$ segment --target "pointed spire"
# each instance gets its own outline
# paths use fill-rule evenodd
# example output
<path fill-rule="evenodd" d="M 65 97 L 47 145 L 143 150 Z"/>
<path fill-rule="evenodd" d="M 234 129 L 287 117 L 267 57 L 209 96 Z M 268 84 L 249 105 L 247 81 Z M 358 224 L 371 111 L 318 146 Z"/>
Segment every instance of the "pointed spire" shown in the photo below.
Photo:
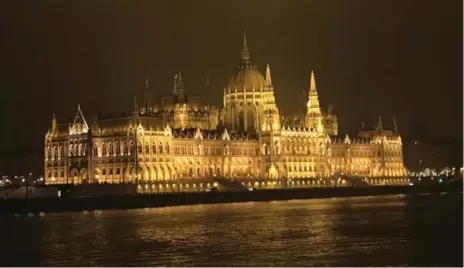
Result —
<path fill-rule="evenodd" d="M 149 111 L 149 102 L 148 91 L 149 87 L 148 78 L 147 76 L 145 80 L 144 97 L 144 103 L 145 113 L 148 113 Z"/>
<path fill-rule="evenodd" d="M 177 82 L 177 86 L 178 102 L 184 102 L 184 85 L 182 80 L 182 76 L 181 72 L 178 73 Z"/>
<path fill-rule="evenodd" d="M 250 56 L 248 48 L 246 35 L 246 31 L 244 31 L 243 46 L 242 50 L 241 55 L 242 60 L 246 60 L 245 61 L 250 59 Z"/>
<path fill-rule="evenodd" d="M 173 88 L 173 95 L 177 95 L 177 89 L 178 87 L 177 82 L 178 78 L 178 74 L 177 73 L 174 75 Z"/>
<path fill-rule="evenodd" d="M 138 97 L 134 96 L 134 106 L 132 114 L 132 124 L 136 127 L 140 121 L 139 120 L 139 110 L 137 102 L 137 98 Z"/>
<path fill-rule="evenodd" d="M 312 109 L 311 113 L 315 113 L 319 114 L 321 113 L 317 90 L 316 91 L 316 86 L 314 72 L 312 69 L 310 77 L 310 85 L 308 97 L 307 107 Z"/>
<path fill-rule="evenodd" d="M 393 117 L 393 129 L 395 133 L 398 133 L 398 129 L 396 121 L 396 119 L 397 118 Z"/>
<path fill-rule="evenodd" d="M 138 110 L 137 99 L 135 95 L 134 98 L 134 105 L 133 109 L 134 107 L 134 112 L 137 112 Z"/>
<path fill-rule="evenodd" d="M 383 125 L 382 120 L 380 115 L 379 118 L 376 128 L 376 130 L 381 131 L 383 131 Z"/>
<path fill-rule="evenodd" d="M 270 87 L 271 85 L 272 87 L 271 73 L 269 64 L 267 64 L 266 69 L 265 82 L 266 86 Z"/>
<path fill-rule="evenodd" d="M 314 70 L 311 71 L 310 87 L 310 92 L 317 92 L 316 88 L 316 84 L 315 79 Z"/>
<path fill-rule="evenodd" d="M 182 73 L 180 72 L 178 72 L 178 84 L 179 88 L 182 88 L 183 86 L 182 77 Z"/>
<path fill-rule="evenodd" d="M 52 118 L 52 132 L 55 132 L 57 128 L 57 122 L 55 113 L 53 113 Z"/>

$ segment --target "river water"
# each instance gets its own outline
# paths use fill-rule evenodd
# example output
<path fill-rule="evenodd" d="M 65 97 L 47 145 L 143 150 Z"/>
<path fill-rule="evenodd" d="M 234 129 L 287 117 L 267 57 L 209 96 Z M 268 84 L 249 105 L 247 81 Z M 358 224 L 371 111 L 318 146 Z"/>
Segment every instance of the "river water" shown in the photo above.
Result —
<path fill-rule="evenodd" d="M 0 265 L 5 266 L 462 266 L 462 227 L 462 195 L 435 195 L 409 196 L 392 196 L 321 199 L 290 201 L 241 203 L 107 211 L 53 213 L 28 215 L 0 216 Z"/>

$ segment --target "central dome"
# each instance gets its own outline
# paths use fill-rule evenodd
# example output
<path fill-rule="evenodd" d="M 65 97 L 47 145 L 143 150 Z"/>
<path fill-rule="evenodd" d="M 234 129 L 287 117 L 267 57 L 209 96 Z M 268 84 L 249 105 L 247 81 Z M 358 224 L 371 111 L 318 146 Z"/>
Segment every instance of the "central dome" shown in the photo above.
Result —
<path fill-rule="evenodd" d="M 233 91 L 237 89 L 238 92 L 244 92 L 244 88 L 246 92 L 252 92 L 254 87 L 254 91 L 260 91 L 260 89 L 265 90 L 265 79 L 263 75 L 255 68 L 246 68 L 244 69 L 237 69 L 236 73 L 229 79 L 229 89 Z"/>

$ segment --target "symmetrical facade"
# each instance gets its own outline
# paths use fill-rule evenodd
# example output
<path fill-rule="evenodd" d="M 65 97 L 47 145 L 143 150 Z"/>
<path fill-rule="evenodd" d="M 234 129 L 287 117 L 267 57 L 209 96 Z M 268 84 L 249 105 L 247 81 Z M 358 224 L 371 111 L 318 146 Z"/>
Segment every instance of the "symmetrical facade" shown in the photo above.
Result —
<path fill-rule="evenodd" d="M 159 104 L 151 105 L 148 96 L 148 80 L 145 86 L 145 99 L 141 108 L 135 99 L 133 114 L 114 118 L 103 118 L 87 121 L 79 105 L 74 121 L 68 125 L 58 124 L 54 115 L 51 126 L 45 137 L 45 178 L 47 184 L 116 183 L 148 183 L 162 182 L 161 186 L 168 182 L 165 187 L 183 187 L 172 182 L 207 181 L 212 178 L 224 178 L 250 185 L 250 181 L 265 185 L 280 185 L 281 180 L 293 180 L 311 183 L 318 180 L 331 181 L 336 177 L 362 177 L 366 181 L 382 178 L 383 183 L 406 183 L 395 179 L 406 175 L 402 152 L 402 142 L 397 130 L 384 130 L 380 117 L 377 129 L 370 131 L 362 131 L 355 137 L 340 137 L 338 133 L 338 120 L 330 108 L 325 113 L 320 106 L 314 71 L 310 76 L 306 113 L 300 118 L 287 118 L 281 115 L 275 100 L 270 68 L 267 64 L 264 77 L 252 62 L 245 36 L 240 62 L 224 90 L 222 110 L 201 102 L 198 96 L 186 94 L 180 72 L 175 76 L 172 95 L 161 97 Z"/>

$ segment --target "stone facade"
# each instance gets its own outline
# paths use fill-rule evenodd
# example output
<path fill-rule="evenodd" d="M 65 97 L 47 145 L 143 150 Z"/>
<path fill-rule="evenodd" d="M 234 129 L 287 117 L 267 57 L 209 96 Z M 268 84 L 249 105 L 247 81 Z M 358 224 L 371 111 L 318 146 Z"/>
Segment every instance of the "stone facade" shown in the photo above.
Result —
<path fill-rule="evenodd" d="M 377 128 L 371 131 L 362 131 L 355 137 L 340 137 L 338 131 L 338 120 L 330 107 L 325 113 L 320 106 L 314 71 L 310 74 L 307 106 L 305 113 L 301 118 L 287 118 L 281 115 L 276 103 L 269 64 L 263 76 L 251 61 L 246 38 L 244 40 L 241 61 L 224 90 L 223 108 L 219 109 L 209 104 L 202 104 L 198 96 L 186 94 L 180 73 L 175 76 L 172 95 L 163 96 L 158 104 L 152 105 L 148 99 L 148 81 L 146 81 L 144 105 L 140 108 L 136 100 L 131 115 L 107 118 L 103 117 L 87 122 L 79 105 L 74 121 L 68 125 L 58 124 L 55 115 L 45 137 L 45 179 L 47 184 L 118 183 L 142 183 L 161 182 L 156 187 L 187 187 L 192 182 L 218 177 L 241 181 L 243 185 L 263 185 L 278 187 L 284 178 L 288 185 L 329 185 L 343 176 L 359 177 L 366 181 L 383 180 L 383 184 L 407 183 L 396 179 L 406 175 L 402 152 L 402 141 L 396 129 L 384 130 L 380 117 Z M 205 186 L 217 184 L 205 182 Z"/>

